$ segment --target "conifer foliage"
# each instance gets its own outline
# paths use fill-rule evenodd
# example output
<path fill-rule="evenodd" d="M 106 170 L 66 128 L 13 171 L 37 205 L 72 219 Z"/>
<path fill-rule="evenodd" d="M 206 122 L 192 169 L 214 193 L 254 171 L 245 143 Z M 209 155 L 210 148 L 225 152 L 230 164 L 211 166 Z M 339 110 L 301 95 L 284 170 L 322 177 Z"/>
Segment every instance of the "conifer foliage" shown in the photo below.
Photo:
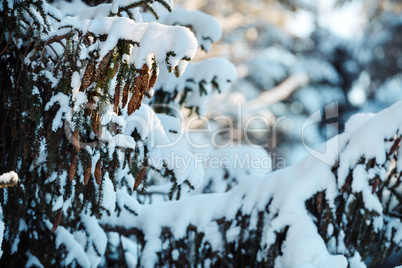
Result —
<path fill-rule="evenodd" d="M 166 73 L 165 77 L 182 75 L 189 61 L 195 55 L 197 47 L 196 35 L 205 49 L 220 37 L 220 28 L 214 29 L 217 23 L 212 17 L 199 12 L 195 17 L 182 10 L 183 20 L 175 21 L 167 13 L 173 9 L 171 1 L 140 1 L 136 0 L 97 5 L 86 9 L 76 16 L 63 15 L 60 10 L 42 0 L 16 1 L 9 0 L 1 3 L 1 93 L 2 132 L 0 149 L 2 178 L 13 178 L 3 186 L 15 186 L 18 173 L 20 181 L 15 187 L 3 188 L 1 198 L 3 220 L 6 225 L 2 247 L 5 252 L 1 261 L 10 265 L 31 265 L 38 262 L 45 266 L 62 265 L 96 266 L 105 259 L 107 237 L 97 220 L 114 212 L 125 210 L 137 216 L 139 204 L 133 194 L 141 185 L 144 190 L 149 181 L 148 174 L 151 170 L 171 182 L 170 198 L 179 198 L 182 189 L 190 190 L 201 183 L 203 171 L 178 173 L 176 167 L 166 158 L 161 162 L 151 160 L 172 153 L 191 158 L 191 152 L 175 149 L 158 149 L 154 144 L 169 142 L 169 138 L 152 108 L 144 103 L 144 98 L 149 98 L 160 73 Z M 200 34 L 192 24 L 201 16 L 206 23 Z M 163 21 L 172 21 L 173 26 L 158 23 L 159 13 L 164 14 Z M 218 89 L 219 85 L 215 80 L 219 78 L 219 72 L 214 74 L 214 86 Z M 224 62 L 230 69 L 234 74 L 234 69 L 230 63 Z M 207 92 L 192 92 L 196 95 Z M 178 26 L 179 22 L 187 27 Z"/>
<path fill-rule="evenodd" d="M 227 166 L 215 172 L 196 164 L 195 149 L 185 142 L 171 143 L 183 131 L 177 111 L 183 108 L 200 115 L 206 113 L 206 105 L 212 93 L 225 91 L 236 78 L 236 68 L 225 59 L 215 58 L 190 64 L 199 47 L 207 52 L 223 33 L 215 18 L 200 12 L 175 9 L 171 0 L 127 0 L 93 6 L 72 14 L 65 14 L 57 8 L 60 1 L 50 4 L 42 0 L 6 0 L 0 3 L 0 98 L 1 131 L 0 138 L 0 230 L 1 252 L 0 267 L 38 266 L 107 267 L 203 266 L 208 267 L 360 267 L 364 260 L 380 261 L 399 250 L 402 244 L 401 206 L 402 190 L 400 185 L 402 172 L 401 121 L 402 103 L 397 104 L 376 115 L 358 115 L 349 120 L 344 133 L 328 141 L 324 158 L 307 157 L 292 167 L 271 173 L 240 170 Z M 234 155 L 235 149 L 245 154 L 250 152 L 261 158 L 266 156 L 265 150 L 240 146 L 220 153 Z M 183 170 L 173 161 L 178 156 L 189 164 Z M 218 193 L 210 193 L 218 188 L 225 189 Z"/>

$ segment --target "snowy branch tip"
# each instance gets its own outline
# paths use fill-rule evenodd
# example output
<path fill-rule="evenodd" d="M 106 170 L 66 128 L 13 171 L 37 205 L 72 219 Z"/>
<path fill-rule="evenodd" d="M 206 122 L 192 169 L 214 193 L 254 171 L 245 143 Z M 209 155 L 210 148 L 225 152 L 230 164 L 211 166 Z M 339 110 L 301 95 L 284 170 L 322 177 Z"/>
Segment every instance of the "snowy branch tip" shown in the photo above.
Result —
<path fill-rule="evenodd" d="M 12 187 L 17 185 L 18 181 L 18 175 L 16 172 L 12 171 L 9 172 L 1 175 L 0 176 L 0 188 L 7 187 Z"/>

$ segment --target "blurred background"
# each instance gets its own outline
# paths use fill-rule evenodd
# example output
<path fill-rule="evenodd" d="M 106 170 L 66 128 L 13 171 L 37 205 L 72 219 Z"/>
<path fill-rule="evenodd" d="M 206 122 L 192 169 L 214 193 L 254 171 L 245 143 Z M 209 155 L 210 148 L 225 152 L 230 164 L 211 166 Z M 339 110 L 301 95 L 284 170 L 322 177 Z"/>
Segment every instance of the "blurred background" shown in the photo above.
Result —
<path fill-rule="evenodd" d="M 247 131 L 236 139 L 249 141 L 263 146 L 270 152 L 272 157 L 285 157 L 287 166 L 294 163 L 308 153 L 302 142 L 302 133 L 306 145 L 312 148 L 317 148 L 325 141 L 343 130 L 346 121 L 351 115 L 361 112 L 377 112 L 402 99 L 402 2 L 389 0 L 326 0 L 322 1 L 306 0 L 223 0 L 219 1 L 205 0 L 176 0 L 175 4 L 187 9 L 203 11 L 216 17 L 223 28 L 223 37 L 219 43 L 214 45 L 209 53 L 199 52 L 196 61 L 204 58 L 219 56 L 227 58 L 236 65 L 239 78 L 229 91 L 215 95 L 210 103 L 207 116 L 212 120 L 219 114 L 231 114 L 237 128 L 243 129 L 250 116 L 261 115 L 269 120 L 253 120 L 247 127 Z M 314 114 L 320 116 L 320 120 L 304 128 L 305 120 Z M 216 121 L 217 127 L 225 127 L 223 123 Z M 242 111 L 239 117 L 239 103 L 241 103 Z M 274 169 L 283 167 L 274 165 Z"/>

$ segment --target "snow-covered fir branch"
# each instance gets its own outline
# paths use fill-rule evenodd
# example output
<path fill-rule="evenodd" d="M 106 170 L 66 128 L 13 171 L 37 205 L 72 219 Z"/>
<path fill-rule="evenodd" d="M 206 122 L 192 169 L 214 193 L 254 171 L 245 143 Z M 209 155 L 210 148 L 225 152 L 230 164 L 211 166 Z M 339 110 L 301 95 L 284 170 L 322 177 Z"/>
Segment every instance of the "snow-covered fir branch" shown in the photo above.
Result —
<path fill-rule="evenodd" d="M 0 176 L 0 187 L 5 187 L 14 186 L 18 184 L 18 175 L 16 172 L 12 171 L 5 173 L 1 175 Z"/>

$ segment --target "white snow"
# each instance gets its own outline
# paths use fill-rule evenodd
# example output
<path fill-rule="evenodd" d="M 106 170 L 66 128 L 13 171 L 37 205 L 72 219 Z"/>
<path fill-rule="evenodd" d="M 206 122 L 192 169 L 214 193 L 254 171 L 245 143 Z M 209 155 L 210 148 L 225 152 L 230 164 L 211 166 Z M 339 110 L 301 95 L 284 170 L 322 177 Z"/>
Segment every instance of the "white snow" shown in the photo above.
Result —
<path fill-rule="evenodd" d="M 45 107 L 45 111 L 49 110 L 55 103 L 59 103 L 60 107 L 57 112 L 52 124 L 52 130 L 55 131 L 59 128 L 63 126 L 63 119 L 67 118 L 66 117 L 66 114 L 70 112 L 71 108 L 70 109 L 69 103 L 70 101 L 68 96 L 60 92 L 56 94 L 56 95 L 52 97 Z"/>
<path fill-rule="evenodd" d="M 18 174 L 14 171 L 9 171 L 11 172 L 4 173 L 1 175 L 0 176 L 0 184 L 6 184 L 4 185 L 10 184 L 14 185 L 18 183 Z"/>
<path fill-rule="evenodd" d="M 90 261 L 92 267 L 98 267 L 106 250 L 107 242 L 107 235 L 99 225 L 97 220 L 93 217 L 89 216 L 90 215 L 81 214 L 81 219 L 86 231 L 86 235 L 89 246 L 87 250 L 88 257 Z"/>
<path fill-rule="evenodd" d="M 63 196 L 58 196 L 60 197 L 57 197 L 56 201 L 53 205 L 53 206 L 52 210 L 55 211 L 56 211 L 62 207 L 63 206 L 63 202 L 64 202 Z"/>
<path fill-rule="evenodd" d="M 141 69 L 144 63 L 151 67 L 153 57 L 157 63 L 160 64 L 166 61 L 168 65 L 172 68 L 180 65 L 180 74 L 185 70 L 185 64 L 179 64 L 184 57 L 191 59 L 195 55 L 197 47 L 197 41 L 191 31 L 184 27 L 178 26 L 168 26 L 153 22 L 149 23 L 137 23 L 128 18 L 116 17 L 108 17 L 97 19 L 87 20 L 83 20 L 73 17 L 67 17 L 61 21 L 61 27 L 71 27 L 80 30 L 83 34 L 90 33 L 96 36 L 108 34 L 106 41 L 100 44 L 99 58 L 101 59 L 116 46 L 119 40 L 129 40 L 140 45 L 140 49 L 135 53 L 135 57 L 130 57 L 134 62 L 136 68 Z M 168 52 L 174 52 L 175 56 L 167 57 Z M 155 42 L 155 40 L 164 40 L 164 43 Z M 56 31 L 55 35 L 61 33 Z"/>
<path fill-rule="evenodd" d="M 18 251 L 18 247 L 20 240 L 20 232 L 22 231 L 26 231 L 28 230 L 28 226 L 27 225 L 23 219 L 20 219 L 19 224 L 18 230 L 19 234 L 18 232 L 16 239 L 13 242 L 11 249 L 11 254 L 13 254 Z"/>
<path fill-rule="evenodd" d="M 128 266 L 130 267 L 134 267 L 137 265 L 138 251 L 138 246 L 134 242 L 127 238 L 123 236 L 121 236 L 121 244 L 123 248 L 125 251 L 124 255 Z"/>
<path fill-rule="evenodd" d="M 199 11 L 190 11 L 180 8 L 176 8 L 171 12 L 161 18 L 161 23 L 169 25 L 177 25 L 190 26 L 196 37 L 199 44 L 204 50 L 209 51 L 211 48 L 213 42 L 217 42 L 222 36 L 222 30 L 218 21 L 212 16 Z"/>
<path fill-rule="evenodd" d="M 25 265 L 25 267 L 35 267 L 42 268 L 44 267 L 36 256 L 33 255 L 28 251 L 26 255 L 28 256 L 28 259 Z"/>
<path fill-rule="evenodd" d="M 199 108 L 198 113 L 201 115 L 205 114 L 207 103 L 210 99 L 212 94 L 213 83 L 217 84 L 221 93 L 225 92 L 237 77 L 237 71 L 233 64 L 227 60 L 222 58 L 212 58 L 196 63 L 189 63 L 184 73 L 178 78 L 177 78 L 172 75 L 164 68 L 160 68 L 159 76 L 154 88 L 157 90 L 161 90 L 165 92 L 173 93 L 176 91 L 181 94 L 186 89 L 191 89 L 191 92 L 189 92 L 185 104 L 187 108 L 193 106 Z M 206 92 L 200 92 L 200 83 L 203 83 Z"/>
<path fill-rule="evenodd" d="M 63 260 L 63 265 L 68 265 L 75 261 L 82 267 L 90 267 L 91 265 L 90 260 L 85 252 L 84 248 L 75 240 L 73 235 L 66 229 L 62 226 L 58 226 L 54 233 L 56 237 L 55 244 L 58 249 L 62 244 L 66 247 L 67 251 L 67 256 Z"/>
<path fill-rule="evenodd" d="M 112 181 L 110 180 L 108 172 L 105 172 L 104 178 L 102 182 L 102 206 L 108 211 L 114 211 L 116 204 L 116 194 Z"/>
<path fill-rule="evenodd" d="M 269 246 L 274 240 L 274 233 L 282 230 L 285 226 L 289 226 L 288 234 L 283 249 L 283 255 L 278 257 L 275 262 L 277 267 L 347 267 L 348 263 L 345 257 L 341 255 L 331 255 L 322 239 L 317 232 L 317 228 L 304 205 L 304 201 L 311 197 L 314 193 L 325 190 L 327 201 L 330 207 L 335 207 L 334 200 L 343 184 L 348 174 L 342 171 L 344 167 L 355 168 L 359 155 L 363 155 L 380 158 L 380 164 L 384 153 L 384 138 L 393 136 L 401 126 L 402 122 L 396 118 L 402 111 L 402 103 L 399 103 L 379 113 L 368 117 L 366 121 L 357 129 L 347 127 L 346 132 L 329 141 L 327 150 L 333 153 L 328 157 L 334 164 L 339 155 L 340 167 L 337 183 L 329 165 L 311 156 L 307 157 L 297 165 L 271 173 L 269 176 L 257 176 L 252 183 L 244 181 L 227 193 L 197 195 L 178 201 L 161 203 L 143 206 L 138 216 L 134 216 L 123 211 L 121 216 L 103 219 L 104 224 L 121 226 L 127 228 L 142 228 L 148 242 L 140 259 L 146 264 L 153 265 L 155 258 L 155 251 L 160 250 L 160 235 L 162 226 L 170 228 L 176 239 L 183 237 L 189 224 L 193 224 L 197 226 L 199 232 L 204 232 L 210 239 L 212 249 L 219 250 L 221 246 L 220 239 L 221 234 L 215 226 L 210 224 L 216 219 L 224 218 L 227 220 L 234 219 L 238 209 L 249 215 L 255 207 L 258 210 L 264 210 L 267 203 L 272 198 L 270 209 L 271 214 L 279 213 L 264 228 L 265 245 Z M 363 166 L 357 166 L 353 174 L 356 178 L 352 185 L 353 192 L 363 191 L 366 208 L 381 213 L 383 209 L 371 192 Z M 337 252 L 342 252 L 342 242 L 344 238 L 341 233 Z M 339 139 L 340 152 L 333 146 L 335 138 Z M 376 139 L 369 138 L 374 134 Z M 357 147 L 357 143 L 365 145 Z M 235 229 L 228 233 L 233 234 Z"/>

